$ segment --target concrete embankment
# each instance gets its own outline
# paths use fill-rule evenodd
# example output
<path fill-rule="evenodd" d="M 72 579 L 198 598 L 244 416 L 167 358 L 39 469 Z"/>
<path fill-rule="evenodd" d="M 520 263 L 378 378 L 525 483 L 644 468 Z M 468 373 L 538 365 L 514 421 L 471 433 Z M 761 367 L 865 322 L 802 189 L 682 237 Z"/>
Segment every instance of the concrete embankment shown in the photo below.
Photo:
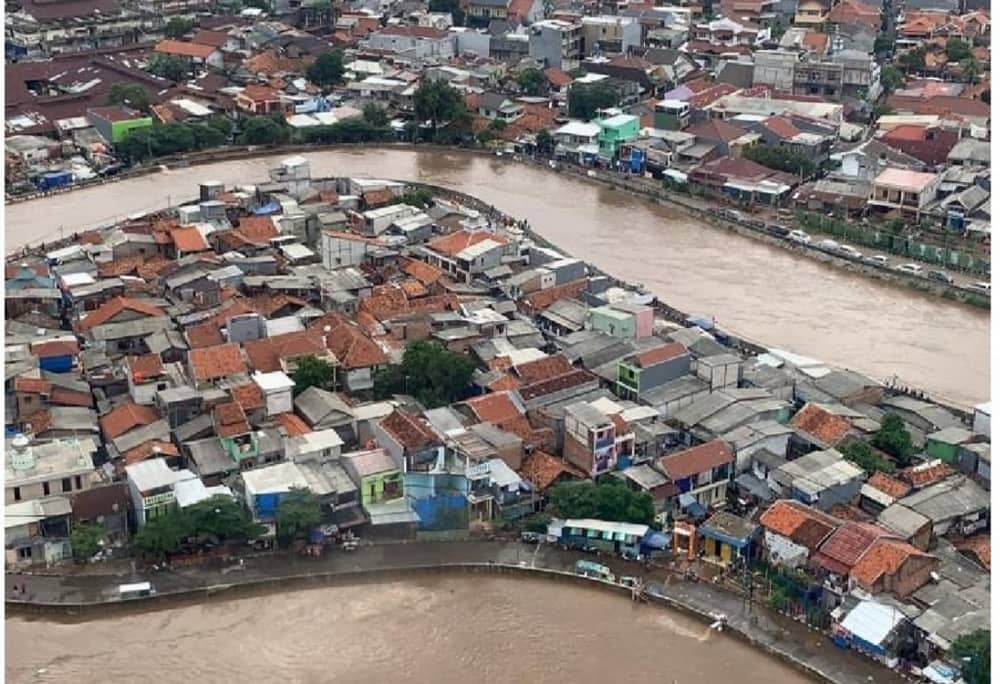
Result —
<path fill-rule="evenodd" d="M 531 560 L 516 561 L 510 544 L 454 543 L 443 546 L 431 544 L 409 544 L 388 546 L 395 554 L 370 553 L 354 556 L 341 554 L 332 564 L 326 558 L 277 573 L 274 563 L 264 574 L 250 564 L 246 573 L 224 575 L 204 569 L 188 576 L 194 586 L 182 586 L 175 577 L 173 585 L 151 597 L 122 600 L 113 595 L 120 578 L 104 577 L 105 587 L 100 591 L 101 578 L 91 578 L 94 591 L 88 600 L 65 601 L 37 599 L 7 601 L 7 616 L 47 619 L 100 619 L 131 612 L 178 608 L 211 600 L 228 600 L 251 597 L 267 593 L 332 586 L 411 580 L 416 577 L 455 574 L 486 574 L 543 579 L 614 592 L 631 599 L 632 590 L 622 585 L 578 576 L 571 570 L 576 560 L 587 556 L 554 548 L 545 548 L 543 553 L 528 554 L 529 546 L 518 555 L 531 556 Z M 759 606 L 755 617 L 745 611 L 742 598 L 708 585 L 662 582 L 662 572 L 646 575 L 648 589 L 644 596 L 649 603 L 690 614 L 709 625 L 725 615 L 724 630 L 730 634 L 791 665 L 821 682 L 863 681 L 872 672 L 881 673 L 880 681 L 898 681 L 896 676 L 855 653 L 841 651 L 830 646 L 825 636 L 803 630 L 805 638 L 826 640 L 826 649 L 802 651 L 803 636 L 791 634 L 789 630 L 806 629 L 779 616 L 767 616 Z M 641 576 L 646 574 L 640 565 L 607 560 L 618 572 Z M 440 546 L 442 561 L 430 563 L 426 556 Z M 155 574 L 152 582 L 157 586 L 169 584 Z M 43 578 L 33 577 L 26 580 L 33 587 Z M 469 555 L 470 561 L 458 560 L 460 555 Z"/>

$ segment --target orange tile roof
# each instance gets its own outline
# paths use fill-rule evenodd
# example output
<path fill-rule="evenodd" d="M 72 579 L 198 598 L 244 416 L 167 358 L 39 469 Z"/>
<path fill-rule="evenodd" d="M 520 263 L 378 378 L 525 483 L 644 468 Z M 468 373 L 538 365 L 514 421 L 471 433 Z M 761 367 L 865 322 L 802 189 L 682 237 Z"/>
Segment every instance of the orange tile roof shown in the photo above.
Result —
<path fill-rule="evenodd" d="M 807 31 L 802 40 L 802 45 L 818 53 L 823 54 L 826 52 L 829 42 L 829 38 L 826 33 L 814 31 Z"/>
<path fill-rule="evenodd" d="M 189 346 L 191 349 L 202 348 L 220 345 L 225 342 L 218 326 L 210 320 L 197 325 L 188 327 L 184 330 L 184 334 Z"/>
<path fill-rule="evenodd" d="M 902 498 L 910 491 L 911 487 L 907 483 L 892 477 L 885 473 L 881 472 L 877 472 L 869 478 L 866 484 L 891 497 L 895 500 Z"/>
<path fill-rule="evenodd" d="M 892 539 L 878 539 L 867 549 L 850 571 L 849 576 L 856 581 L 867 587 L 875 587 L 883 576 L 896 574 L 907 560 L 916 557 L 932 558 L 934 557 L 921 551 L 908 543 Z"/>
<path fill-rule="evenodd" d="M 399 284 L 408 298 L 409 299 L 414 299 L 426 296 L 430 293 L 428 290 L 419 280 L 413 279 L 407 279 Z"/>
<path fill-rule="evenodd" d="M 156 354 L 149 354 L 126 357 L 126 363 L 131 374 L 134 382 L 141 382 L 145 380 L 160 377 L 163 373 L 163 366 L 161 358 Z"/>
<path fill-rule="evenodd" d="M 573 82 L 573 77 L 560 69 L 555 67 L 549 67 L 542 72 L 550 84 L 559 88 L 566 86 Z"/>
<path fill-rule="evenodd" d="M 465 403 L 481 421 L 497 424 L 521 417 L 521 414 L 516 405 L 506 392 L 489 394 L 465 401 Z"/>
<path fill-rule="evenodd" d="M 594 380 L 595 376 L 585 369 L 574 369 L 568 372 L 521 387 L 518 392 L 522 399 L 528 401 L 577 386 L 589 383 Z"/>
<path fill-rule="evenodd" d="M 794 427 L 812 436 L 824 444 L 832 446 L 837 444 L 846 437 L 851 428 L 851 422 L 845 417 L 833 414 L 813 403 L 809 403 L 800 410 L 793 418 L 791 422 Z"/>
<path fill-rule="evenodd" d="M 290 437 L 300 436 L 314 431 L 298 416 L 291 413 L 282 413 L 275 416 L 274 419 L 279 426 L 285 428 L 286 433 Z"/>
<path fill-rule="evenodd" d="M 917 488 L 925 487 L 942 480 L 954 473 L 954 469 L 942 462 L 933 462 L 909 467 L 899 473 L 899 478 Z"/>
<path fill-rule="evenodd" d="M 490 383 L 486 387 L 492 392 L 504 392 L 517 389 L 521 386 L 521 382 L 511 375 L 506 373 Z"/>
<path fill-rule="evenodd" d="M 51 426 L 51 414 L 46 409 L 40 409 L 26 417 L 23 422 L 26 426 L 30 426 L 29 432 L 37 435 L 41 435 L 47 432 Z"/>
<path fill-rule="evenodd" d="M 832 517 L 794 500 L 778 500 L 761 515 L 759 522 L 765 529 L 785 537 L 796 543 L 806 547 L 811 551 L 816 549 L 831 533 L 839 527 L 840 522 Z"/>
<path fill-rule="evenodd" d="M 329 349 L 322 342 L 323 330 L 311 329 L 310 330 L 293 332 L 262 339 L 249 341 L 244 344 L 247 357 L 253 369 L 260 372 L 270 372 L 281 370 L 281 360 L 306 356 L 324 356 Z"/>
<path fill-rule="evenodd" d="M 425 262 L 416 259 L 408 258 L 403 262 L 402 269 L 403 272 L 415 278 L 425 285 L 430 285 L 437 282 L 444 274 L 441 270 Z"/>
<path fill-rule="evenodd" d="M 215 47 L 208 45 L 203 45 L 194 43 L 168 39 L 158 42 L 154 49 L 157 52 L 172 55 L 203 59 L 207 58 L 216 51 Z"/>
<path fill-rule="evenodd" d="M 535 291 L 522 298 L 521 303 L 528 313 L 535 315 L 539 314 L 561 298 L 573 298 L 585 289 L 587 283 L 586 278 L 553 287 Z"/>
<path fill-rule="evenodd" d="M 250 427 L 243 409 L 237 401 L 233 401 L 215 406 L 213 416 L 217 437 L 226 438 L 245 434 L 250 432 Z"/>
<path fill-rule="evenodd" d="M 403 410 L 397 409 L 381 420 L 379 424 L 393 439 L 405 449 L 420 449 L 433 445 L 439 444 L 440 440 L 434 432 L 417 416 Z"/>
<path fill-rule="evenodd" d="M 354 324 L 350 323 L 344 323 L 330 331 L 327 336 L 327 346 L 337 358 L 340 367 L 350 370 L 380 366 L 388 363 L 388 358 L 376 342 L 371 339 Z"/>
<path fill-rule="evenodd" d="M 983 567 L 987 570 L 991 570 L 991 542 L 989 534 L 980 534 L 955 543 L 955 548 L 964 552 L 968 552 L 974 556 Z"/>
<path fill-rule="evenodd" d="M 492 240 L 501 244 L 506 244 L 510 241 L 505 237 L 486 231 L 473 231 L 462 229 L 427 242 L 427 247 L 432 250 L 450 256 L 455 256 L 463 250 L 487 240 Z"/>
<path fill-rule="evenodd" d="M 158 440 L 150 440 L 124 453 L 124 460 L 126 465 L 130 465 L 137 462 L 153 457 L 175 457 L 179 456 L 179 452 L 176 446 L 170 442 Z"/>
<path fill-rule="evenodd" d="M 645 368 L 682 356 L 688 353 L 687 349 L 682 343 L 673 342 L 656 347 L 645 351 L 637 355 L 636 360 L 638 367 Z"/>
<path fill-rule="evenodd" d="M 566 373 L 574 369 L 572 365 L 562 354 L 556 354 L 525 363 L 515 367 L 514 371 L 524 383 L 533 383 L 549 379 Z"/>
<path fill-rule="evenodd" d="M 539 491 L 543 491 L 553 485 L 563 475 L 578 479 L 584 476 L 561 459 L 539 450 L 535 450 L 523 460 L 519 473 L 522 477 L 532 483 Z"/>
<path fill-rule="evenodd" d="M 893 537 L 890 533 L 877 525 L 857 522 L 846 522 L 829 537 L 821 546 L 815 560 L 818 565 L 837 574 L 846 575 L 877 540 L 886 537 Z"/>
<path fill-rule="evenodd" d="M 687 449 L 683 451 L 662 457 L 659 461 L 660 469 L 675 481 L 681 479 L 693 476 L 734 461 L 734 456 L 732 450 L 726 442 L 717 439 L 710 442 Z"/>
<path fill-rule="evenodd" d="M 251 216 L 240 218 L 238 227 L 234 231 L 244 238 L 248 243 L 256 245 L 266 245 L 270 239 L 278 236 L 278 232 L 272 219 L 266 216 Z"/>
<path fill-rule="evenodd" d="M 163 310 L 140 300 L 122 297 L 117 297 L 107 301 L 97 309 L 90 312 L 76 324 L 77 331 L 84 332 L 109 321 L 122 312 L 127 310 L 149 317 L 161 317 L 166 315 Z"/>
<path fill-rule="evenodd" d="M 256 409 L 264 408 L 266 404 L 263 394 L 259 386 L 254 382 L 244 383 L 230 388 L 230 393 L 233 399 L 246 411 L 252 411 Z"/>
<path fill-rule="evenodd" d="M 188 353 L 188 361 L 194 375 L 195 380 L 213 380 L 246 373 L 246 366 L 239 345 L 230 343 L 210 347 L 191 349 Z"/>
<path fill-rule="evenodd" d="M 204 237 L 198 229 L 194 227 L 188 227 L 186 228 L 175 228 L 170 231 L 170 235 L 173 243 L 177 250 L 181 252 L 197 252 L 210 250 L 210 248 Z"/>
<path fill-rule="evenodd" d="M 116 407 L 100 418 L 99 422 L 102 432 L 107 440 L 111 440 L 135 428 L 151 424 L 160 419 L 160 415 L 150 407 L 130 402 Z"/>
<path fill-rule="evenodd" d="M 48 394 L 51 390 L 51 383 L 42 379 L 22 376 L 15 377 L 14 388 L 16 392 L 31 394 Z"/>
<path fill-rule="evenodd" d="M 68 406 L 93 407 L 93 396 L 88 392 L 77 391 L 58 387 L 54 387 L 51 392 L 49 399 L 49 404 L 55 406 Z"/>

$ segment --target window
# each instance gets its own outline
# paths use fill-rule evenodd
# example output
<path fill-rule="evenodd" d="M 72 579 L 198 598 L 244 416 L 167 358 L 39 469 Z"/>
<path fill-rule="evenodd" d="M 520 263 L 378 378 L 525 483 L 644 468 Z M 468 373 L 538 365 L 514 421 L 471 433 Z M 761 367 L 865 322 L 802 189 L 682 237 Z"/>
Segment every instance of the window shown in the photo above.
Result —
<path fill-rule="evenodd" d="M 79 490 L 83 488 L 82 485 L 82 479 L 80 475 L 76 475 L 74 479 L 75 479 L 75 488 Z"/>
<path fill-rule="evenodd" d="M 20 501 L 21 499 L 21 492 L 20 487 L 14 487 L 13 490 L 13 495 L 14 501 Z"/>
<path fill-rule="evenodd" d="M 50 493 L 50 486 L 49 482 L 43 482 L 43 496 L 48 496 Z"/>
<path fill-rule="evenodd" d="M 31 559 L 32 551 L 31 547 L 23 547 L 18 550 L 18 555 L 19 559 Z"/>
<path fill-rule="evenodd" d="M 62 492 L 68 492 L 72 491 L 72 485 L 71 478 L 62 478 Z"/>

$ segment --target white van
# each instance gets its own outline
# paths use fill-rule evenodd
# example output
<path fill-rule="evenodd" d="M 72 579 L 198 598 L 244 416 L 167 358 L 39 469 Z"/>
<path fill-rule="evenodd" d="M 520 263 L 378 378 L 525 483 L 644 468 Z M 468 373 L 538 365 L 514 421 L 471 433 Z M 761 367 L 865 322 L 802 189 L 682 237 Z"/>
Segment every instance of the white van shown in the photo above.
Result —
<path fill-rule="evenodd" d="M 788 233 L 788 239 L 794 242 L 801 244 L 811 244 L 811 236 L 808 234 L 800 230 L 793 230 Z"/>

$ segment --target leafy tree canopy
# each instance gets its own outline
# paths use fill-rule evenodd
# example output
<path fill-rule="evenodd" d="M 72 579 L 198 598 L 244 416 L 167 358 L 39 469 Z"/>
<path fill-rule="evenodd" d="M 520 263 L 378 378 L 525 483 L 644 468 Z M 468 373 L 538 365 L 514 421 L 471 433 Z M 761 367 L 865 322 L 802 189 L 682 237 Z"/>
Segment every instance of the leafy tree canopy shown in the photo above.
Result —
<path fill-rule="evenodd" d="M 298 488 L 292 488 L 281 500 L 276 514 L 277 530 L 278 536 L 286 542 L 303 536 L 322 522 L 322 511 L 319 499 L 315 494 L 306 489 Z"/>
<path fill-rule="evenodd" d="M 592 84 L 575 84 L 570 87 L 568 98 L 569 112 L 571 117 L 589 120 L 595 117 L 598 110 L 614 107 L 618 104 L 619 98 L 617 90 L 609 84 L 600 81 Z"/>
<path fill-rule="evenodd" d="M 240 144 L 249 145 L 266 145 L 283 143 L 288 137 L 288 130 L 284 122 L 270 117 L 261 116 L 249 119 L 244 125 L 242 134 L 238 137 Z"/>
<path fill-rule="evenodd" d="M 870 444 L 860 439 L 852 439 L 838 446 L 838 450 L 843 454 L 845 458 L 864 470 L 869 474 L 880 472 L 891 474 L 895 471 L 894 465 L 877 454 Z"/>
<path fill-rule="evenodd" d="M 883 86 L 890 93 L 900 88 L 905 83 L 905 77 L 899 69 L 891 65 L 885 65 L 881 68 L 880 79 Z"/>
<path fill-rule="evenodd" d="M 465 22 L 465 12 L 461 9 L 459 0 L 430 0 L 429 5 L 429 11 L 436 13 L 451 13 L 454 26 L 463 26 Z"/>
<path fill-rule="evenodd" d="M 549 500 L 552 511 L 557 517 L 574 518 L 593 518 L 609 521 L 652 525 L 655 518 L 655 511 L 652 498 L 647 492 L 636 492 L 628 488 L 622 481 L 615 478 L 609 478 L 597 484 L 590 482 L 565 482 L 555 486 L 549 493 Z"/>
<path fill-rule="evenodd" d="M 462 117 L 466 112 L 464 101 L 461 93 L 442 80 L 431 80 L 422 82 L 414 94 L 414 108 L 417 119 L 422 122 L 430 120 L 434 133 L 441 124 Z"/>
<path fill-rule="evenodd" d="M 149 58 L 146 69 L 151 73 L 166 79 L 176 82 L 185 81 L 189 75 L 189 66 L 187 61 L 183 58 L 179 56 L 156 53 Z"/>
<path fill-rule="evenodd" d="M 546 79 L 543 72 L 536 68 L 528 68 L 521 71 L 516 78 L 518 85 L 525 94 L 533 96 L 539 96 L 544 94 L 547 88 Z"/>
<path fill-rule="evenodd" d="M 745 158 L 772 169 L 786 172 L 808 178 L 816 172 L 816 163 L 807 156 L 788 148 L 761 144 L 750 148 L 744 153 Z"/>
<path fill-rule="evenodd" d="M 80 559 L 85 559 L 93 557 L 100 550 L 101 546 L 100 542 L 105 537 L 105 530 L 102 525 L 85 523 L 83 524 L 74 525 L 70 532 L 70 542 L 74 556 Z"/>
<path fill-rule="evenodd" d="M 952 643 L 951 654 L 961 665 L 962 675 L 967 684 L 988 684 L 990 680 L 990 630 L 978 630 L 970 634 L 961 636 Z"/>
<path fill-rule="evenodd" d="M 136 84 L 121 82 L 116 82 L 112 84 L 106 99 L 106 104 L 111 105 L 123 105 L 144 112 L 148 112 L 150 106 L 150 102 L 148 94 L 144 88 Z"/>
<path fill-rule="evenodd" d="M 959 62 L 972 56 L 971 47 L 960 37 L 954 36 L 947 39 L 946 46 L 946 53 L 950 62 Z"/>
<path fill-rule="evenodd" d="M 218 127 L 210 123 L 205 124 L 172 123 L 130 131 L 121 142 L 116 144 L 116 150 L 123 158 L 131 162 L 142 161 L 148 159 L 221 146 L 226 142 L 226 136 L 220 132 Z"/>
<path fill-rule="evenodd" d="M 435 408 L 449 404 L 461 398 L 469 386 L 475 365 L 467 356 L 449 351 L 437 343 L 421 340 L 408 345 L 404 353 L 402 364 L 389 367 L 378 372 L 375 378 L 375 393 L 377 397 L 384 398 L 400 393 L 413 395 L 420 403 L 429 408 Z"/>
<path fill-rule="evenodd" d="M 183 509 L 174 509 L 165 514 L 147 521 L 132 540 L 137 551 L 149 557 L 162 558 L 189 544 L 217 543 L 250 539 L 260 536 L 264 531 L 262 527 L 253 522 L 249 512 L 230 496 L 218 495 Z"/>
<path fill-rule="evenodd" d="M 166 37 L 175 39 L 183 37 L 192 31 L 194 27 L 194 21 L 178 17 L 172 17 L 167 23 L 164 30 Z"/>
<path fill-rule="evenodd" d="M 371 126 L 377 128 L 382 128 L 388 126 L 389 120 L 385 108 L 374 102 L 369 102 L 364 106 L 363 113 L 363 120 Z"/>
<path fill-rule="evenodd" d="M 339 83 L 343 78 L 344 73 L 343 54 L 340 50 L 335 50 L 319 56 L 309 67 L 306 72 L 306 75 L 309 80 L 317 85 L 326 87 Z"/>
<path fill-rule="evenodd" d="M 334 382 L 336 369 L 334 365 L 327 361 L 313 356 L 307 356 L 300 359 L 291 377 L 295 384 L 294 391 L 296 395 L 309 388 L 315 386 L 321 389 L 332 389 Z"/>
<path fill-rule="evenodd" d="M 892 456 L 903 466 L 907 465 L 912 461 L 913 451 L 912 438 L 900 416 L 894 413 L 888 413 L 883 416 L 880 428 L 872 440 L 872 446 Z"/>

